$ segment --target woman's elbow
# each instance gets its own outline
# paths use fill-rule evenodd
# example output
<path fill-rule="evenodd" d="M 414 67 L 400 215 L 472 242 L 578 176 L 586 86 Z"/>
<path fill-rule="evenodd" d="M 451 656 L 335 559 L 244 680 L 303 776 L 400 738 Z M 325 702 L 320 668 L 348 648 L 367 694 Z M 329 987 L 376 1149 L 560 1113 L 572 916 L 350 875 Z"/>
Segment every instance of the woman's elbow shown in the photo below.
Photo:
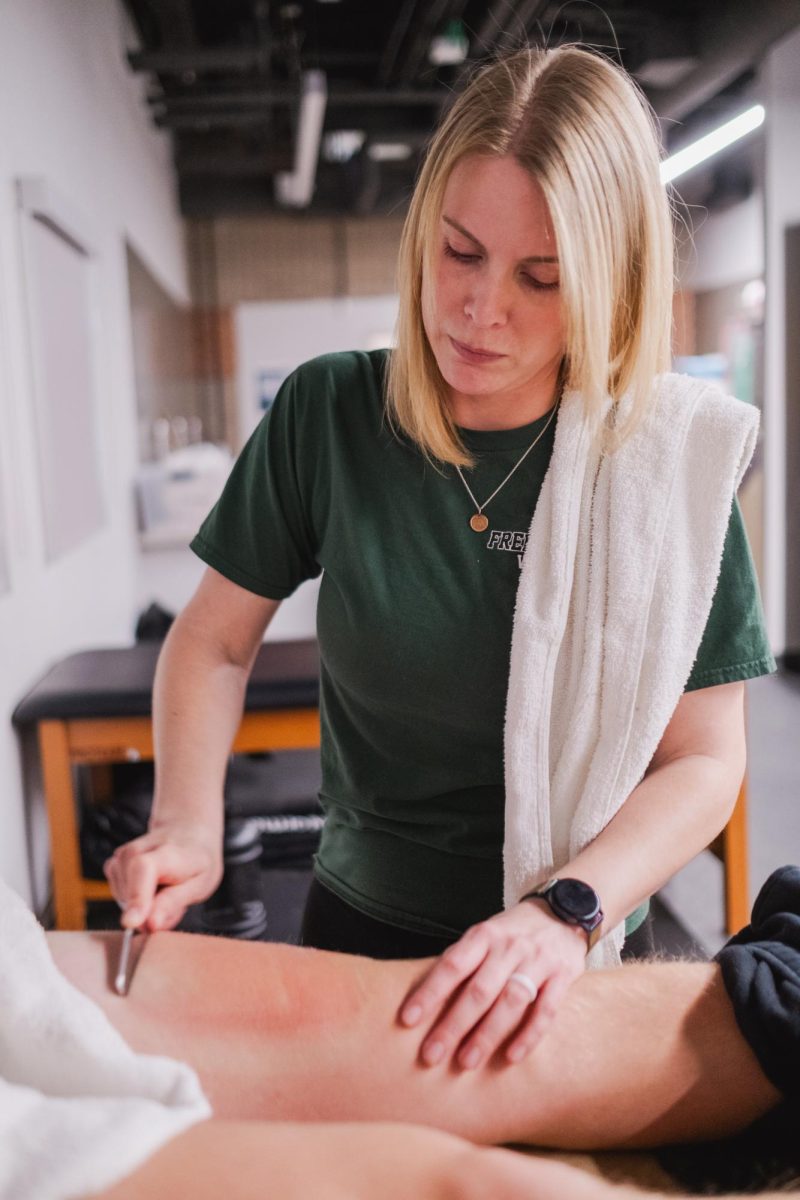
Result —
<path fill-rule="evenodd" d="M 707 756 L 708 786 L 708 794 L 716 800 L 721 822 L 720 828 L 724 827 L 732 814 L 737 802 L 745 776 L 747 757 L 746 741 L 743 736 L 730 744 L 724 752 L 717 751 Z"/>

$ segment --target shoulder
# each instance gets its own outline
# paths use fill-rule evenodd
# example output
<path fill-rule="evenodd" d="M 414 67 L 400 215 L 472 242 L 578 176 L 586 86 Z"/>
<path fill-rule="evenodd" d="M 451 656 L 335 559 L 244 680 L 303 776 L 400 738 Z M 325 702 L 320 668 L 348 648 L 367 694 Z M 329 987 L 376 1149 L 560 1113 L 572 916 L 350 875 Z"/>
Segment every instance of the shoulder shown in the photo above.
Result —
<path fill-rule="evenodd" d="M 724 489 L 737 487 L 755 449 L 760 415 L 755 406 L 740 401 L 705 380 L 670 372 L 658 375 L 653 381 L 649 401 L 638 422 L 614 455 L 620 472 L 633 471 L 641 480 L 681 471 L 686 478 L 696 481 L 724 481 Z"/>
<path fill-rule="evenodd" d="M 323 354 L 307 361 L 295 369 L 287 379 L 296 394 L 313 396 L 319 399 L 327 397 L 333 400 L 356 393 L 382 394 L 383 377 L 389 354 L 388 350 L 372 351 L 346 351 Z"/>
<path fill-rule="evenodd" d="M 656 378 L 654 401 L 644 425 L 652 433 L 649 442 L 660 454 L 671 455 L 685 475 L 706 488 L 720 485 L 726 496 L 738 487 L 755 450 L 759 423 L 758 409 L 733 397 L 707 381 L 675 373 L 666 373 Z"/>
<path fill-rule="evenodd" d="M 714 430 L 735 429 L 745 433 L 758 428 L 759 414 L 756 408 L 726 393 L 715 384 L 680 373 L 667 372 L 655 377 L 653 393 L 654 407 L 665 417 L 676 421 L 685 420 L 689 422 L 691 433 L 706 432 L 713 434 Z"/>
<path fill-rule="evenodd" d="M 307 361 L 295 369 L 282 384 L 269 415 L 270 421 L 305 450 L 340 447 L 343 453 L 365 439 L 371 440 L 380 435 L 384 422 L 384 394 L 383 379 L 389 351 L 348 351 L 324 354 Z"/>

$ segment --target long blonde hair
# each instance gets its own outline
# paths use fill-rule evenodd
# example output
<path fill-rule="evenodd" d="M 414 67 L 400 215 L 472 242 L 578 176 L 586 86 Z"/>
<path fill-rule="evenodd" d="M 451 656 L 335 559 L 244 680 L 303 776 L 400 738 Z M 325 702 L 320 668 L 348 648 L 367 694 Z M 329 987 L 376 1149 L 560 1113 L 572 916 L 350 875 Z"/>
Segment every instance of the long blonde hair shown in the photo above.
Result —
<path fill-rule="evenodd" d="M 440 373 L 423 327 L 421 297 L 423 273 L 431 268 L 445 188 L 456 162 L 469 154 L 512 156 L 539 183 L 549 208 L 559 251 L 561 296 L 565 318 L 566 353 L 563 371 L 565 386 L 582 393 L 589 417 L 597 420 L 608 395 L 616 405 L 624 394 L 631 393 L 626 417 L 615 432 L 616 445 L 630 433 L 646 410 L 655 375 L 669 368 L 673 293 L 673 234 L 669 201 L 659 173 L 660 140 L 655 118 L 633 81 L 621 68 L 594 51 L 572 44 L 549 50 L 528 48 L 484 67 L 455 102 L 431 142 L 413 194 L 403 232 L 398 261 L 399 311 L 396 342 L 387 373 L 387 409 L 393 426 L 413 440 L 430 460 L 469 466 L 472 461 L 459 438 L 447 404 L 447 386 Z"/>

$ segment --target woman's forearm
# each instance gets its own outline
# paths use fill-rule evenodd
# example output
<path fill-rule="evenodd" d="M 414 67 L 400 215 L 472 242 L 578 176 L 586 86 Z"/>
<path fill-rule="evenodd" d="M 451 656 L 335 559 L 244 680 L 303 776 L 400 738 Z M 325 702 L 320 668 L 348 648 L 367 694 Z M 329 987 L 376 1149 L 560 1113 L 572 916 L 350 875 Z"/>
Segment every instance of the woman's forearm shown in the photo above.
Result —
<path fill-rule="evenodd" d="M 241 715 L 248 670 L 228 659 L 185 618 L 178 618 L 168 637 L 157 665 L 153 702 L 156 787 L 147 833 L 117 848 L 103 866 L 113 894 L 123 909 L 123 924 L 151 929 L 175 927 L 188 906 L 208 898 L 221 881 L 224 810 L 223 790 L 227 760 Z"/>
<path fill-rule="evenodd" d="M 153 820 L 157 825 L 175 819 L 197 820 L 221 832 L 223 784 L 228 756 L 241 719 L 247 681 L 266 629 L 281 602 L 252 594 L 208 567 L 195 594 L 173 624 L 158 660 L 154 683 L 153 708 L 156 779 Z"/>
<path fill-rule="evenodd" d="M 247 679 L 266 627 L 281 602 L 254 595 L 208 568 L 195 595 L 173 625 L 160 656 L 156 672 L 153 703 L 156 782 L 154 802 L 148 832 L 117 849 L 103 867 L 128 927 L 174 928 L 189 905 L 205 899 L 216 889 L 222 874 L 223 788 L 227 759 L 240 722 Z"/>
<path fill-rule="evenodd" d="M 645 776 L 610 822 L 590 845 L 586 846 L 559 874 L 579 877 L 595 888 L 603 904 L 606 931 L 616 926 L 716 837 L 731 816 L 745 768 L 744 683 L 736 682 L 684 692 L 664 732 Z"/>
<path fill-rule="evenodd" d="M 727 822 L 734 806 L 741 776 L 730 765 L 710 756 L 692 754 L 675 759 L 658 767 L 646 776 L 599 836 L 558 873 L 563 876 L 573 876 L 590 884 L 600 896 L 605 916 L 604 929 L 611 930 L 714 839 Z"/>
<path fill-rule="evenodd" d="M 198 821 L 221 833 L 223 786 L 228 757 L 241 717 L 249 667 L 234 662 L 184 614 L 176 620 L 166 640 L 157 664 L 153 696 L 154 745 L 156 764 L 156 786 L 151 827 L 177 819 Z"/>

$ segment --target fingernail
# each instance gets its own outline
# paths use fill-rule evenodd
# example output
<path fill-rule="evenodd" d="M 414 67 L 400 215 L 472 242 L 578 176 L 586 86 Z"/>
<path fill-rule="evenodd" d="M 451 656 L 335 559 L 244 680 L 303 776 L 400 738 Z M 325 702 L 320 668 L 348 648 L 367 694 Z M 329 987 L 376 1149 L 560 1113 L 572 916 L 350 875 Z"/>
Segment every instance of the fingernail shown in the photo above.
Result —
<path fill-rule="evenodd" d="M 416 1005 L 413 1005 L 408 1008 L 403 1010 L 402 1016 L 402 1020 L 405 1025 L 410 1027 L 416 1024 L 420 1019 L 422 1011 L 420 1006 Z"/>
<path fill-rule="evenodd" d="M 470 1070 L 477 1067 L 481 1059 L 481 1052 L 477 1047 L 473 1047 L 461 1058 L 461 1064 L 464 1069 Z"/>
<path fill-rule="evenodd" d="M 438 1042 L 434 1042 L 425 1046 L 423 1053 L 423 1059 L 428 1066 L 435 1066 L 441 1059 L 444 1052 L 444 1046 Z"/>
<path fill-rule="evenodd" d="M 513 1063 L 519 1063 L 527 1052 L 527 1048 L 523 1045 L 516 1045 L 510 1049 L 507 1056 L 509 1061 Z"/>
<path fill-rule="evenodd" d="M 122 922 L 126 927 L 134 926 L 134 927 L 142 923 L 143 917 L 143 913 L 138 908 L 132 907 L 124 910 Z"/>

